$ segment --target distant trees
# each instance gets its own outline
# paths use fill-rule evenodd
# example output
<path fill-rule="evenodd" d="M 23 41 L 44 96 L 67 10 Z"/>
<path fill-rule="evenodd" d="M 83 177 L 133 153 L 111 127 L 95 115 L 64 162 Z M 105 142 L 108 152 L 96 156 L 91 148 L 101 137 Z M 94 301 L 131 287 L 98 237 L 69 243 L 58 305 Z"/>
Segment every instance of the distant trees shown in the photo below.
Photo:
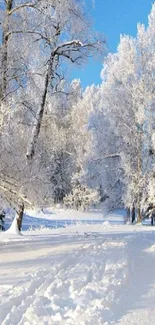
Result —
<path fill-rule="evenodd" d="M 78 149 L 75 143 L 76 143 L 77 139 L 74 130 L 74 125 L 77 120 L 75 122 L 72 116 L 77 103 L 81 100 L 82 92 L 81 86 L 79 80 L 75 80 L 69 85 L 63 85 L 61 91 L 55 94 L 48 102 L 48 112 L 44 115 L 42 123 L 42 129 L 40 135 L 41 142 L 43 147 L 45 151 L 43 159 L 47 166 L 49 178 L 52 185 L 52 196 L 55 203 L 62 202 L 64 197 L 70 192 L 72 187 L 71 185 L 72 175 L 76 172 L 77 164 L 76 162 L 77 158 L 76 150 Z M 39 139 L 38 142 L 39 145 Z"/>
<path fill-rule="evenodd" d="M 75 184 L 72 189 L 72 192 L 64 198 L 64 204 L 69 208 L 75 208 L 78 210 L 84 210 L 88 208 L 93 205 L 97 204 L 100 202 L 100 198 L 99 193 L 97 190 L 92 190 L 94 189 L 89 188 L 85 185 L 83 185 L 79 183 L 80 184 Z"/>
<path fill-rule="evenodd" d="M 122 174 L 122 170 L 120 158 L 119 150 L 122 143 L 120 138 L 116 134 L 113 128 L 106 115 L 106 113 L 99 99 L 97 109 L 95 109 L 94 113 L 90 120 L 90 125 L 91 131 L 93 135 L 94 148 L 91 159 L 89 159 L 88 166 L 88 181 L 91 186 L 95 185 L 99 190 L 101 199 L 102 205 L 106 211 L 110 211 L 118 207 L 122 206 L 123 185 L 121 180 Z M 100 95 L 100 89 L 99 92 L 98 97 L 101 98 Z"/>

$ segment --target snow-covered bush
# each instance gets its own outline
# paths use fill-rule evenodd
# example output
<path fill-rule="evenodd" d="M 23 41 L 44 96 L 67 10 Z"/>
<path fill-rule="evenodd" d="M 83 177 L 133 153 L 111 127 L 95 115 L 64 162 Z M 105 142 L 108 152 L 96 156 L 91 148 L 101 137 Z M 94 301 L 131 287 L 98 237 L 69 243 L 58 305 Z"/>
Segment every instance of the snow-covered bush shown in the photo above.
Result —
<path fill-rule="evenodd" d="M 72 193 L 71 193 L 67 196 L 64 199 L 64 204 L 68 207 L 75 207 L 73 208 L 84 210 L 89 207 L 100 202 L 100 197 L 98 191 L 87 187 L 87 186 L 79 184 L 77 186 L 73 188 Z"/>

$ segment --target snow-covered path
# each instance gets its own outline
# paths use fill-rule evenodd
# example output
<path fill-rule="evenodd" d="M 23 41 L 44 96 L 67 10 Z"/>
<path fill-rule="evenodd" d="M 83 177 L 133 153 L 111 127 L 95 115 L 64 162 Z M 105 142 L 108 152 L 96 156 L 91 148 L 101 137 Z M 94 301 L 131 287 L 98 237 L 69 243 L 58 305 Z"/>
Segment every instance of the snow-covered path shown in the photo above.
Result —
<path fill-rule="evenodd" d="M 0 242 L 0 325 L 103 325 L 118 324 L 125 325 L 129 324 L 154 325 L 155 313 L 155 245 L 154 247 L 155 236 L 154 232 L 143 232 L 143 231 L 123 233 L 119 229 L 113 233 L 93 233 L 88 236 L 81 233 L 69 235 L 65 234 L 60 235 L 54 234 L 52 231 L 46 234 L 35 234 L 22 236 L 19 241 L 7 241 Z"/>

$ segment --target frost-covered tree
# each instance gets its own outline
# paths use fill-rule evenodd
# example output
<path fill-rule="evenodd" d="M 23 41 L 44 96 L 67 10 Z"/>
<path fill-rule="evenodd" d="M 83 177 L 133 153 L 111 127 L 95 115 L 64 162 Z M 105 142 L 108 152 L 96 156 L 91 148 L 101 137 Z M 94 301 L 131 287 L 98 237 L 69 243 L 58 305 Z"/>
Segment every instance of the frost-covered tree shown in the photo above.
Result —
<path fill-rule="evenodd" d="M 14 0 L 3 0 L 0 5 L 0 88 L 0 157 L 1 161 L 0 174 L 0 190 L 5 197 L 16 210 L 21 222 L 23 213 L 23 205 L 48 204 L 49 200 L 53 199 L 53 194 L 56 188 L 50 168 L 53 164 L 60 176 L 62 166 L 65 162 L 68 169 L 65 175 L 63 170 L 63 176 L 66 187 L 65 191 L 69 191 L 68 172 L 73 160 L 68 141 L 65 149 L 64 141 L 67 133 L 68 117 L 65 112 L 58 124 L 58 117 L 63 112 L 59 108 L 59 101 L 67 101 L 66 90 L 61 86 L 65 77 L 65 71 L 69 64 L 75 64 L 79 65 L 85 62 L 89 56 L 98 52 L 103 46 L 104 41 L 100 41 L 96 33 L 91 33 L 91 26 L 85 15 L 85 5 L 83 1 L 67 0 L 60 1 L 50 0 L 34 0 L 30 1 Z M 51 151 L 50 145 L 51 135 L 47 140 L 45 135 L 49 134 L 50 124 L 54 126 L 52 143 L 60 142 L 56 150 Z M 62 186 L 63 181 L 61 177 L 58 186 Z M 32 162 L 27 161 L 26 154 L 28 159 L 34 157 Z M 50 109 L 55 105 L 55 111 Z M 61 121 L 64 126 L 61 128 Z M 60 159 L 61 163 L 57 164 Z"/>
<path fill-rule="evenodd" d="M 78 182 L 76 183 L 74 183 L 74 185 L 72 188 L 72 189 L 71 193 L 64 198 L 64 203 L 67 207 L 71 208 L 75 208 L 78 210 L 83 210 L 87 209 L 93 205 L 98 204 L 100 200 L 99 192 L 98 191 L 88 187 L 85 185 L 81 184 Z"/>
<path fill-rule="evenodd" d="M 17 107 L 17 103 L 24 108 L 28 106 L 34 116 L 34 121 L 27 151 L 27 158 L 33 157 L 36 142 L 39 135 L 43 116 L 45 110 L 48 97 L 56 89 L 63 75 L 63 71 L 69 63 L 76 64 L 81 64 L 91 55 L 96 53 L 102 46 L 99 40 L 99 36 L 90 32 L 90 25 L 86 18 L 82 1 L 68 0 L 62 0 L 58 1 L 52 0 L 34 0 L 29 2 L 8 0 L 2 1 L 1 10 L 1 15 L 0 34 L 2 35 L 1 50 L 1 100 L 3 104 L 9 105 Z"/>
<path fill-rule="evenodd" d="M 134 201 L 138 212 L 138 221 L 141 217 L 141 205 L 146 199 L 148 195 L 147 191 L 148 180 L 152 178 L 153 163 L 154 155 L 152 148 L 152 139 L 155 116 L 154 115 L 154 63 L 154 30 L 154 25 L 155 3 L 150 14 L 148 29 L 142 25 L 138 25 L 137 36 L 135 39 L 128 36 L 122 36 L 116 54 L 109 54 L 105 62 L 102 72 L 102 77 L 103 81 L 100 89 L 101 95 L 101 106 L 115 133 L 119 137 L 121 146 L 118 150 L 121 160 L 121 164 L 124 171 L 122 180 L 123 180 L 125 187 L 124 197 L 123 198 L 125 205 L 131 206 Z"/>
<path fill-rule="evenodd" d="M 121 180 L 122 176 L 122 170 L 121 166 L 119 153 L 120 145 L 120 140 L 113 130 L 110 124 L 103 111 L 101 111 L 97 108 L 92 117 L 90 123 L 93 136 L 93 150 L 92 155 L 88 161 L 88 173 L 87 171 L 88 183 L 92 185 L 99 189 L 101 200 L 102 205 L 105 211 L 110 211 L 118 207 L 122 206 L 122 193 L 123 185 Z"/>
<path fill-rule="evenodd" d="M 72 175 L 76 172 L 76 154 L 77 146 L 75 145 L 76 139 L 76 135 L 73 129 L 74 128 L 73 123 L 75 123 L 72 117 L 74 106 L 76 106 L 82 95 L 82 91 L 81 86 L 79 80 L 73 80 L 70 85 L 63 85 L 61 91 L 54 95 L 48 102 L 48 111 L 45 115 L 43 119 L 42 129 L 40 134 L 42 143 L 43 143 L 47 154 L 44 158 L 47 162 L 48 166 L 48 170 L 53 189 L 53 194 L 54 202 L 61 202 L 64 196 L 70 192 L 72 187 L 71 184 Z"/>
<path fill-rule="evenodd" d="M 101 106 L 100 87 L 92 85 L 93 86 L 88 87 L 82 95 L 82 97 L 77 106 L 75 107 L 74 112 L 78 118 L 74 117 L 75 125 L 75 129 L 74 134 L 76 134 L 77 152 L 77 162 L 79 169 L 79 173 L 76 174 L 77 180 L 84 182 L 89 187 L 93 189 L 98 189 L 98 193 L 100 193 L 100 198 L 101 202 L 104 202 L 104 207 L 106 210 L 110 210 L 120 204 L 121 198 L 120 171 L 120 159 L 117 153 L 117 149 L 119 141 L 119 138 L 114 136 L 115 134 L 112 129 L 110 124 L 103 111 L 101 111 Z"/>
<path fill-rule="evenodd" d="M 42 152 L 41 154 L 39 151 L 33 164 L 28 164 L 25 155 L 25 150 L 27 146 L 27 137 L 25 137 L 25 126 L 21 124 L 21 120 L 14 116 L 14 118 L 10 118 L 10 120 L 8 120 L 8 124 L 3 127 L 3 132 L 1 135 L 1 155 L 0 178 L 0 191 L 5 199 L 17 213 L 17 220 L 19 216 L 20 221 L 23 215 L 24 207 L 29 206 L 34 207 L 40 205 L 40 206 L 49 203 L 48 199 L 52 198 L 52 191 L 51 184 L 47 169 L 43 162 Z"/>

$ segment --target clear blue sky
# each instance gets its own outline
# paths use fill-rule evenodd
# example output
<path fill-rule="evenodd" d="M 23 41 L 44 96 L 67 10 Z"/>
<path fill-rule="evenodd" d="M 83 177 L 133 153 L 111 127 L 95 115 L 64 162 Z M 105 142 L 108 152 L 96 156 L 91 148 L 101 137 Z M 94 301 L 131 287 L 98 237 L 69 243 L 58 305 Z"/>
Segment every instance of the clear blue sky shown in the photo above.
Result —
<path fill-rule="evenodd" d="M 148 14 L 150 13 L 153 1 L 154 0 L 96 0 L 95 8 L 90 10 L 90 14 L 93 20 L 94 26 L 97 31 L 103 32 L 105 36 L 107 41 L 108 51 L 112 52 L 116 52 L 118 43 L 119 43 L 120 34 L 128 34 L 132 36 L 136 36 L 137 23 L 139 22 L 143 23 L 147 25 L 148 19 Z M 81 78 L 82 86 L 85 87 L 93 83 L 98 85 L 101 81 L 100 76 L 100 72 L 102 68 L 102 62 L 91 60 L 89 64 L 79 69 L 75 69 L 73 72 L 73 78 Z M 85 0 L 87 1 L 89 8 L 91 0 Z"/>

